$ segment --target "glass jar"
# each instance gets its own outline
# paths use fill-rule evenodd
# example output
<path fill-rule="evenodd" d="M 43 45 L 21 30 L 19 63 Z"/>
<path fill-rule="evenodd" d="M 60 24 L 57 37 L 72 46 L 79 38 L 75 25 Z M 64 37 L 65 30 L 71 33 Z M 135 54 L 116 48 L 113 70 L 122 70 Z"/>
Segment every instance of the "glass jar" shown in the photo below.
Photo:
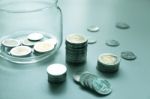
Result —
<path fill-rule="evenodd" d="M 0 43 L 1 41 L 0 48 L 0 56 L 3 58 L 12 62 L 19 63 L 32 63 L 37 62 L 52 56 L 59 48 L 62 42 L 62 14 L 61 10 L 57 5 L 58 0 L 1 0 L 0 3 Z M 28 45 L 23 45 L 24 40 L 30 41 L 27 43 L 33 43 L 33 46 L 27 46 L 31 48 L 31 52 L 26 55 L 24 51 L 24 55 L 20 54 L 18 56 L 11 53 L 11 50 L 16 47 L 21 46 L 26 46 Z M 57 42 L 56 43 L 53 48 L 53 49 L 42 52 L 35 51 L 35 47 L 34 47 L 37 43 L 42 42 L 48 41 L 50 39 Z M 13 47 L 7 46 L 13 42 L 12 39 L 16 40 L 20 43 L 19 44 Z M 35 34 L 41 34 L 42 38 L 36 40 L 32 40 L 38 37 L 39 36 Z M 29 39 L 29 35 L 31 35 L 32 33 L 32 35 L 31 39 Z M 46 48 L 44 45 L 42 49 Z M 22 52 L 16 52 L 18 53 L 16 54 L 20 53 Z M 9 42 L 6 40 L 10 40 Z M 2 43 L 7 43 L 5 44 Z"/>

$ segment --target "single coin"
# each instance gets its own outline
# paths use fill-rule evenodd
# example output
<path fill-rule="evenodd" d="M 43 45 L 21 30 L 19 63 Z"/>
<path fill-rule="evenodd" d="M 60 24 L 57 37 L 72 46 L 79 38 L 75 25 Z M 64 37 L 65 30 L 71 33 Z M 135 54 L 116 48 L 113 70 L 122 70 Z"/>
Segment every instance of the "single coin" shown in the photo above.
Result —
<path fill-rule="evenodd" d="M 120 29 L 129 29 L 130 27 L 127 23 L 123 22 L 118 22 L 117 24 L 116 22 L 116 27 Z"/>
<path fill-rule="evenodd" d="M 34 46 L 34 50 L 39 53 L 43 53 L 48 52 L 53 50 L 55 46 L 54 45 L 53 43 L 49 42 L 45 41 L 47 42 L 44 41 L 42 42 L 37 42 Z"/>
<path fill-rule="evenodd" d="M 49 65 L 47 68 L 47 73 L 54 76 L 59 76 L 65 74 L 67 71 L 67 69 L 65 65 L 61 64 L 51 64 L 53 65 Z"/>
<path fill-rule="evenodd" d="M 94 26 L 89 26 L 87 29 L 88 31 L 93 32 L 97 32 L 101 29 L 97 26 L 92 25 Z"/>
<path fill-rule="evenodd" d="M 85 36 L 77 34 L 71 34 L 67 36 L 66 41 L 72 44 L 81 44 L 87 42 L 87 38 Z"/>
<path fill-rule="evenodd" d="M 118 41 L 114 40 L 107 40 L 105 43 L 107 46 L 116 47 L 120 45 L 120 43 Z"/>
<path fill-rule="evenodd" d="M 31 41 L 27 39 L 25 39 L 22 41 L 22 45 L 33 47 L 35 43 L 36 42 Z"/>
<path fill-rule="evenodd" d="M 105 54 L 101 54 L 98 58 L 98 60 L 101 64 L 102 63 L 106 65 L 115 65 L 119 63 L 120 62 L 120 58 L 116 55 L 112 53 L 103 53 Z"/>
<path fill-rule="evenodd" d="M 42 39 L 43 39 L 44 35 L 43 37 L 43 34 L 39 33 L 35 33 L 37 32 L 29 34 L 27 38 L 32 41 L 38 41 Z"/>
<path fill-rule="evenodd" d="M 93 81 L 93 87 L 95 91 L 99 94 L 103 95 L 107 95 L 111 93 L 112 91 L 111 87 L 110 89 L 110 83 L 108 87 L 108 83 L 109 82 L 105 83 L 106 82 L 100 79 L 97 79 Z"/>
<path fill-rule="evenodd" d="M 75 73 L 74 75 L 73 73 L 73 78 L 75 82 L 79 83 L 80 81 L 80 74 L 82 73 Z"/>
<path fill-rule="evenodd" d="M 123 51 L 125 52 L 121 52 L 121 56 L 123 59 L 130 60 L 135 60 L 137 57 L 133 52 L 129 51 Z"/>
<path fill-rule="evenodd" d="M 94 44 L 98 41 L 97 40 L 91 37 L 88 37 L 88 44 Z"/>
<path fill-rule="evenodd" d="M 13 56 L 21 57 L 24 56 L 29 56 L 27 55 L 31 54 L 32 50 L 30 47 L 26 46 L 18 46 L 16 47 L 15 47 L 10 50 L 10 54 Z"/>
<path fill-rule="evenodd" d="M 20 41 L 19 41 L 15 39 L 6 39 L 2 40 L 1 44 L 6 47 L 8 47 L 12 48 L 20 45 Z"/>

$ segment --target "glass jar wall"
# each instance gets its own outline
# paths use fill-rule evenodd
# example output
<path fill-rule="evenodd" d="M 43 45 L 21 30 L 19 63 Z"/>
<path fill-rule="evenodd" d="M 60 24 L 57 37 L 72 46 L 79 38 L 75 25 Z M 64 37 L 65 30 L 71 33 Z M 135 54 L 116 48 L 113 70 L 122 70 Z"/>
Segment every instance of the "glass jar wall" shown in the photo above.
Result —
<path fill-rule="evenodd" d="M 12 62 L 19 63 L 32 63 L 43 60 L 44 59 L 53 55 L 59 48 L 62 42 L 62 14 L 60 9 L 57 5 L 57 0 L 1 0 L 0 3 L 0 43 L 1 41 L 0 48 L 0 56 Z"/>

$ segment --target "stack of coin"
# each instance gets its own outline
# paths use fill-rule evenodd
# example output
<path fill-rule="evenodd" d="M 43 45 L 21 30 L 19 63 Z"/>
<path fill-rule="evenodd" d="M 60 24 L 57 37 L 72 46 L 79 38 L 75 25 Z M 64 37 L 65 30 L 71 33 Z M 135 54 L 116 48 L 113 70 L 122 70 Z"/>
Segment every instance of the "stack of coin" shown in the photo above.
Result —
<path fill-rule="evenodd" d="M 98 58 L 97 63 L 97 69 L 102 72 L 105 72 L 110 73 L 118 71 L 120 63 L 120 59 L 117 55 L 110 53 L 103 53 L 105 54 L 101 54 Z"/>
<path fill-rule="evenodd" d="M 87 46 L 88 41 L 87 38 L 82 35 L 76 34 L 71 34 L 67 36 L 66 39 L 66 61 L 69 63 L 84 63 L 86 61 L 87 53 L 87 48 L 88 44 Z"/>
<path fill-rule="evenodd" d="M 107 95 L 111 93 L 112 91 L 110 83 L 106 80 L 102 79 L 101 79 L 95 75 L 92 74 L 88 72 L 84 72 L 80 74 L 77 74 L 79 73 L 73 75 L 74 80 L 82 85 L 82 86 L 90 89 L 101 95 Z"/>
<path fill-rule="evenodd" d="M 48 81 L 51 83 L 60 83 L 65 81 L 66 80 L 66 76 L 67 70 L 66 66 L 65 66 L 61 64 L 53 64 L 47 67 L 48 78 Z"/>

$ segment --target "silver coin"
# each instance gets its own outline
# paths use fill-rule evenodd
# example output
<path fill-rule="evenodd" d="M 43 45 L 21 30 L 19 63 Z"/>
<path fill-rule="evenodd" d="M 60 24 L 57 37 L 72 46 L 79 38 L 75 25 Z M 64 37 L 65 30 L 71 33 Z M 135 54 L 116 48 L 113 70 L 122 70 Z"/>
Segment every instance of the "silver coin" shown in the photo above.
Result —
<path fill-rule="evenodd" d="M 110 84 L 107 83 L 109 82 L 105 83 L 107 82 L 100 79 L 97 79 L 93 81 L 93 87 L 95 91 L 99 94 L 103 95 L 107 95 L 111 93 L 112 91 L 111 86 L 110 88 Z"/>
<path fill-rule="evenodd" d="M 4 47 L 8 47 L 12 48 L 20 45 L 21 44 L 20 41 L 19 41 L 15 39 L 4 39 L 4 41 L 3 39 L 1 43 Z"/>
<path fill-rule="evenodd" d="M 117 24 L 116 22 L 116 27 L 120 29 L 129 29 L 130 27 L 127 23 L 123 22 L 118 22 Z"/>
<path fill-rule="evenodd" d="M 25 56 L 29 56 L 27 55 L 31 54 L 32 50 L 30 47 L 26 46 L 18 46 L 16 47 L 15 47 L 10 50 L 10 54 L 13 56 L 21 57 Z"/>
<path fill-rule="evenodd" d="M 74 75 L 73 73 L 73 78 L 75 82 L 79 83 L 80 81 L 80 77 L 81 73 L 75 73 Z"/>
<path fill-rule="evenodd" d="M 36 42 L 31 41 L 27 39 L 25 39 L 22 41 L 22 45 L 33 47 Z"/>
<path fill-rule="evenodd" d="M 43 37 L 43 34 L 36 32 L 30 34 L 26 37 L 30 40 L 33 41 L 38 41 L 42 39 L 43 39 L 44 35 Z"/>
<path fill-rule="evenodd" d="M 94 44 L 98 41 L 97 40 L 91 37 L 88 37 L 88 44 Z"/>
<path fill-rule="evenodd" d="M 34 46 L 34 48 L 35 52 L 42 53 L 48 52 L 52 51 L 55 47 L 53 43 L 45 41 L 41 42 L 37 42 Z"/>
<path fill-rule="evenodd" d="M 107 40 L 105 43 L 107 46 L 116 47 L 120 45 L 120 43 L 118 41 L 114 40 Z"/>
<path fill-rule="evenodd" d="M 87 42 L 87 38 L 85 36 L 78 34 L 71 34 L 66 37 L 66 41 L 72 44 L 81 44 Z"/>
<path fill-rule="evenodd" d="M 121 56 L 123 59 L 130 60 L 135 60 L 137 57 L 133 52 L 129 51 L 123 51 L 125 52 L 121 52 Z"/>
<path fill-rule="evenodd" d="M 81 74 L 80 77 L 80 82 L 82 86 L 85 86 L 84 83 L 85 80 L 88 75 L 90 75 L 90 73 L 89 72 L 85 72 Z"/>
<path fill-rule="evenodd" d="M 97 32 L 101 29 L 97 26 L 89 26 L 87 29 L 88 31 L 93 32 Z"/>
<path fill-rule="evenodd" d="M 55 38 L 51 38 L 44 41 L 49 42 L 52 44 L 54 44 L 54 47 L 57 43 L 57 40 Z"/>

